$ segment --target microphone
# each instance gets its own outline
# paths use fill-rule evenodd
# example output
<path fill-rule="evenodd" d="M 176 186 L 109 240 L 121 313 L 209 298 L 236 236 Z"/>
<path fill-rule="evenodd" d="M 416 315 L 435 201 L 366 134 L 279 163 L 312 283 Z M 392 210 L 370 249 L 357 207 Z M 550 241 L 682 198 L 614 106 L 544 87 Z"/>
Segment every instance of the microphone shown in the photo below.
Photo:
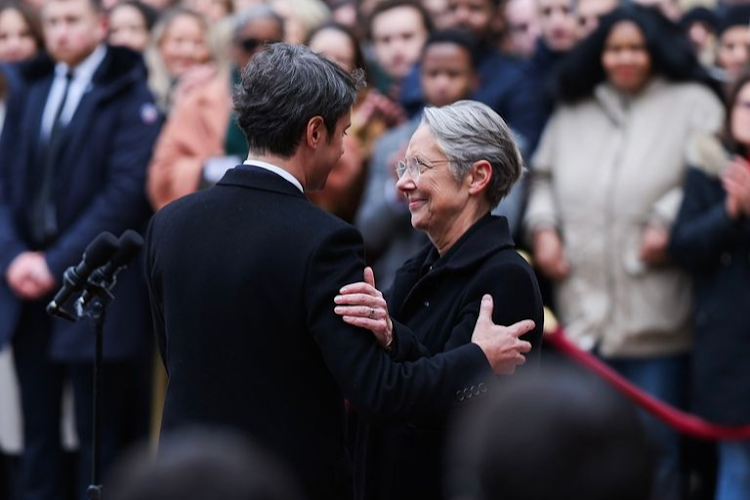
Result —
<path fill-rule="evenodd" d="M 75 303 L 76 314 L 83 316 L 90 305 L 89 302 L 98 298 L 107 304 L 114 299 L 110 292 L 116 283 L 116 277 L 119 272 L 124 269 L 137 254 L 143 245 L 144 241 L 138 233 L 132 230 L 126 230 L 119 239 L 119 248 L 109 262 L 95 270 L 88 280 L 87 285 Z"/>
<path fill-rule="evenodd" d="M 91 281 L 96 285 L 110 290 L 115 285 L 117 274 L 127 266 L 137 254 L 140 250 L 144 243 L 143 238 L 135 231 L 128 229 L 121 236 L 119 240 L 119 248 L 110 261 L 95 271 L 91 277 Z M 84 297 L 84 302 L 89 298 Z"/>
<path fill-rule="evenodd" d="M 63 285 L 46 308 L 46 312 L 51 315 L 62 315 L 62 307 L 70 298 L 84 289 L 90 276 L 95 270 L 103 265 L 117 252 L 119 245 L 117 238 L 111 233 L 106 231 L 99 234 L 85 249 L 80 263 L 76 267 L 71 266 L 63 274 Z"/>

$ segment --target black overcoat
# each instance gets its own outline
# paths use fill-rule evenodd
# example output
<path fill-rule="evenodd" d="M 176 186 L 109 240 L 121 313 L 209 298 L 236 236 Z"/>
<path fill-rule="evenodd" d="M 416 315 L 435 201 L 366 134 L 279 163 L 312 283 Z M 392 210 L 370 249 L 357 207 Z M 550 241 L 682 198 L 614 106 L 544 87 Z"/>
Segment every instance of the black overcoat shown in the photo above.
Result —
<path fill-rule="evenodd" d="M 728 216 L 725 207 L 726 194 L 718 177 L 704 169 L 693 168 L 688 171 L 683 203 L 673 229 L 670 247 L 671 256 L 691 273 L 694 284 L 694 347 L 692 353 L 692 400 L 695 412 L 713 422 L 732 425 L 750 424 L 750 297 L 750 222 L 745 216 L 733 222 Z"/>
<path fill-rule="evenodd" d="M 387 296 L 390 313 L 396 322 L 397 340 L 393 355 L 397 360 L 412 360 L 451 352 L 468 344 L 478 315 L 482 295 L 490 293 L 494 300 L 493 321 L 506 326 L 525 319 L 533 319 L 537 327 L 522 338 L 532 343 L 532 351 L 526 355 L 527 361 L 517 372 L 532 369 L 539 363 L 543 326 L 543 307 L 538 285 L 531 267 L 515 250 L 506 218 L 487 215 L 466 232 L 446 254 L 441 257 L 430 243 L 400 269 Z M 406 422 L 370 423 L 362 422 L 357 434 L 356 465 L 358 498 L 386 500 L 414 499 L 429 500 L 441 498 L 446 464 L 444 449 L 450 421 L 459 410 L 455 409 Z M 492 384 L 473 384 L 457 391 L 454 396 L 457 400 L 476 403 L 496 384 L 508 379 L 500 375 Z"/>

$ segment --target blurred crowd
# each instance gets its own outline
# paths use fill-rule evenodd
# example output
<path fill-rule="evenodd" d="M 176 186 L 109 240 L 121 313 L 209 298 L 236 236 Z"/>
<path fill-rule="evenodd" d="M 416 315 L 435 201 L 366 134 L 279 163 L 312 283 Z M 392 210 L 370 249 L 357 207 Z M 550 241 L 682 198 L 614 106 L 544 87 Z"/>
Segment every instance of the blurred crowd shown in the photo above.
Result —
<path fill-rule="evenodd" d="M 387 290 L 397 268 L 427 242 L 411 225 L 408 207 L 396 188 L 396 169 L 426 106 L 443 106 L 466 98 L 486 103 L 501 115 L 515 133 L 528 167 L 524 178 L 492 213 L 507 217 L 517 244 L 532 258 L 547 302 L 578 347 L 590 350 L 651 395 L 722 425 L 750 425 L 750 323 L 744 315 L 750 298 L 750 1 L 730 0 L 102 0 L 103 42 L 118 49 L 117 76 L 131 66 L 152 98 L 122 102 L 91 130 L 68 145 L 117 164 L 105 174 L 91 166 L 92 188 L 81 191 L 81 207 L 107 189 L 95 211 L 104 230 L 145 229 L 150 214 L 181 196 L 212 186 L 230 168 L 245 160 L 248 150 L 232 110 L 232 89 L 248 61 L 267 44 L 282 41 L 306 45 L 350 71 L 364 71 L 367 83 L 355 103 L 344 153 L 322 191 L 307 193 L 312 202 L 358 227 L 380 286 Z M 34 219 L 22 230 L 15 227 L 25 196 L 46 197 L 45 159 L 24 161 L 21 149 L 31 149 L 39 130 L 20 118 L 33 115 L 31 90 L 43 59 L 59 63 L 76 42 L 54 34 L 59 23 L 46 0 L 0 1 L 0 270 L 6 295 L 0 294 L 0 312 L 12 299 L 26 304 L 48 301 L 65 268 L 78 262 L 86 242 L 70 238 L 59 252 L 52 242 L 76 228 L 83 209 L 61 214 L 53 235 L 33 233 L 49 219 Z M 23 457 L 36 435 L 37 412 L 51 413 L 51 439 L 59 442 L 60 400 L 68 379 L 76 396 L 85 390 L 92 349 L 47 339 L 34 346 L 0 330 L 0 359 L 0 450 L 4 458 L 0 496 L 28 499 L 27 484 L 50 481 L 50 475 L 76 476 L 76 453 L 66 452 L 59 464 L 31 475 L 21 474 Z M 149 310 L 141 277 L 133 271 L 119 301 L 129 303 L 109 321 L 129 324 L 118 336 L 105 356 L 118 382 L 110 388 L 121 404 L 110 404 L 105 422 L 119 425 L 105 453 L 105 470 L 128 444 L 148 436 L 153 407 L 160 406 L 148 320 L 135 321 Z M 750 498 L 750 442 L 720 442 L 700 471 L 710 478 L 701 495 L 719 499 Z M 654 499 L 688 498 L 697 489 L 686 478 L 684 439 L 655 419 L 641 415 L 658 450 Z M 24 277 L 12 235 L 28 230 L 22 237 L 49 251 L 47 285 Z M 0 319 L 6 330 L 55 329 L 22 311 Z M 17 188 L 34 162 L 39 190 Z M 45 374 L 56 389 L 41 388 L 37 376 L 15 382 L 19 372 Z M 82 407 L 75 428 L 81 448 L 88 442 Z M 54 138 L 57 119 L 45 110 L 42 132 Z M 54 391 L 53 407 L 29 400 L 39 391 Z M 58 114 L 73 126 L 81 108 Z M 86 179 L 88 171 L 71 163 L 71 176 Z M 86 483 L 66 485 L 79 498 Z M 117 161 L 99 150 L 118 148 Z M 119 141 L 104 130 L 117 130 Z"/>

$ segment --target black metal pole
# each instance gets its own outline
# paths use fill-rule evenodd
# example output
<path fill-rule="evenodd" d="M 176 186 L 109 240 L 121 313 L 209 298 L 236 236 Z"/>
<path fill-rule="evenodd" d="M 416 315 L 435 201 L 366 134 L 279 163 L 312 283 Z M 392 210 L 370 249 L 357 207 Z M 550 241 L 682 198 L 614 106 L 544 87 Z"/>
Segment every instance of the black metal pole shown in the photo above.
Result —
<path fill-rule="evenodd" d="M 100 500 L 102 487 L 101 484 L 100 453 L 101 431 L 101 401 L 102 387 L 103 331 L 106 309 L 99 301 L 94 301 L 90 314 L 94 326 L 95 340 L 95 356 L 93 370 L 93 396 L 92 455 L 92 460 L 91 483 L 87 490 L 87 500 Z"/>

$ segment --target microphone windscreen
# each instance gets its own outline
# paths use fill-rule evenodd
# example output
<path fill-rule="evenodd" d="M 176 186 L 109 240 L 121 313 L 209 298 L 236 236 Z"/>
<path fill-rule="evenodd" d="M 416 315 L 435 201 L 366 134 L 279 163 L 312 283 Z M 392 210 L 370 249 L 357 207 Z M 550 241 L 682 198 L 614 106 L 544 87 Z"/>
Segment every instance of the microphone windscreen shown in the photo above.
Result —
<path fill-rule="evenodd" d="M 143 238 L 135 231 L 129 229 L 122 234 L 119 240 L 119 250 L 112 259 L 113 268 L 118 268 L 127 265 L 136 255 L 144 244 Z"/>
<path fill-rule="evenodd" d="M 107 263 L 118 250 L 120 248 L 120 244 L 117 238 L 111 233 L 106 231 L 101 233 L 86 247 L 83 260 L 90 268 L 94 269 Z"/>

